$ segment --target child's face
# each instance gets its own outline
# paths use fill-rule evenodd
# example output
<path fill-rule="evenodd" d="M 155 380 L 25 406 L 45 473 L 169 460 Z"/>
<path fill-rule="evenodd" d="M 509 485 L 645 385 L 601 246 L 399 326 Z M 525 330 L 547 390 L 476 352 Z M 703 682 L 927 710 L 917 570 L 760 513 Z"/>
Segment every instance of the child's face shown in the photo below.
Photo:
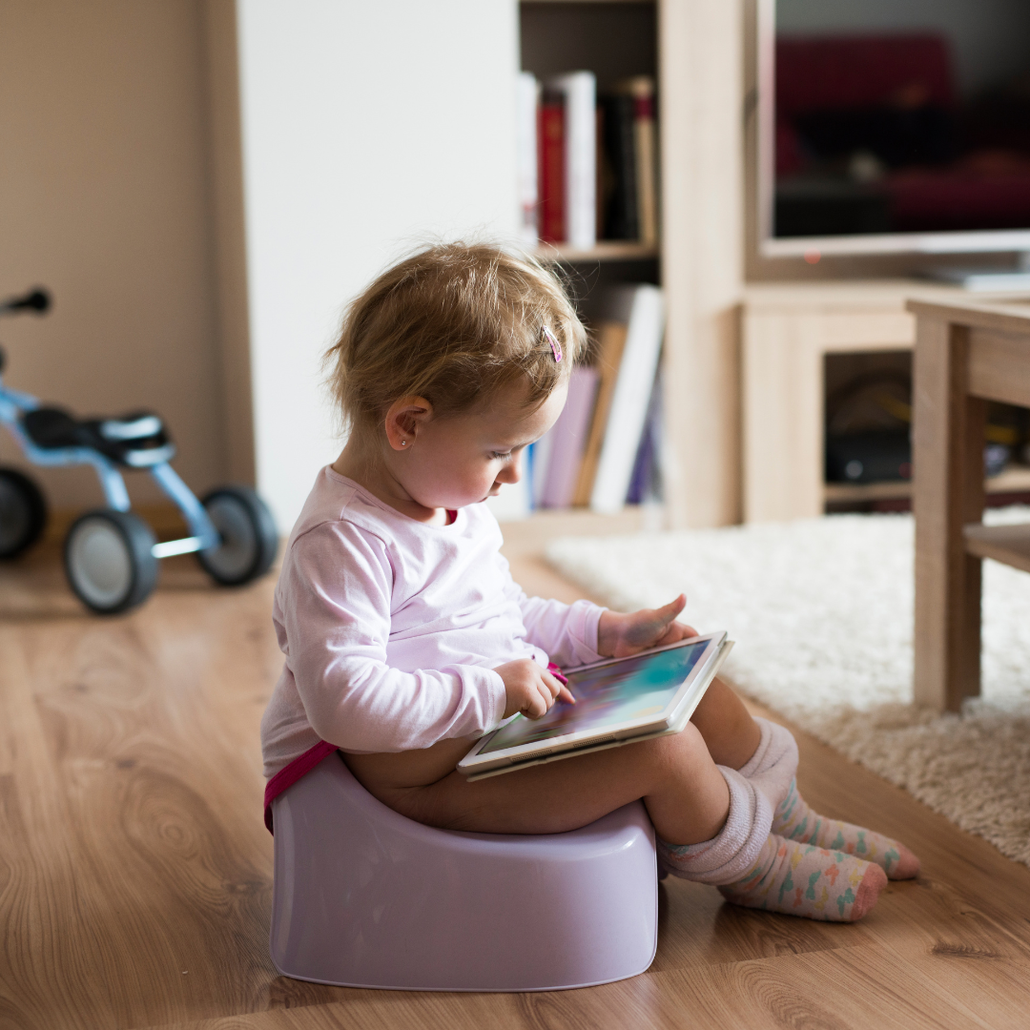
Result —
<path fill-rule="evenodd" d="M 496 496 L 502 485 L 516 483 L 521 478 L 525 449 L 550 429 L 563 409 L 567 394 L 567 384 L 562 383 L 539 407 L 531 408 L 526 405 L 524 390 L 499 396 L 483 409 L 471 414 L 430 420 L 419 427 L 412 451 L 404 463 L 403 484 L 410 497 L 424 507 L 454 509 Z"/>

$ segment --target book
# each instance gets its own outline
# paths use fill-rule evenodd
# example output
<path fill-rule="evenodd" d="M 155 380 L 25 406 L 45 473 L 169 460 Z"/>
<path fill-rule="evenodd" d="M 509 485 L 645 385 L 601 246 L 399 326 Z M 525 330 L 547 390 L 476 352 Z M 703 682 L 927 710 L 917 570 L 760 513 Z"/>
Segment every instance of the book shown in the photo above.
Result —
<path fill-rule="evenodd" d="M 548 92 L 562 99 L 564 110 L 564 237 L 559 237 L 576 249 L 588 249 L 596 243 L 596 79 L 592 72 L 577 71 L 547 80 Z"/>
<path fill-rule="evenodd" d="M 626 337 L 613 390 L 590 499 L 590 507 L 598 513 L 616 513 L 623 507 L 628 493 L 637 451 L 646 422 L 664 331 L 664 298 L 661 290 L 652 284 L 615 287 L 609 294 L 609 304 L 625 319 Z"/>
<path fill-rule="evenodd" d="M 654 246 L 658 238 L 657 134 L 655 116 L 655 82 L 651 76 L 636 76 L 617 83 L 611 96 L 605 98 L 605 135 L 608 142 L 610 160 L 615 171 L 616 183 L 607 213 L 606 230 L 608 237 L 616 239 L 635 239 Z"/>
<path fill-rule="evenodd" d="M 554 426 L 539 443 L 547 441 L 548 451 L 547 467 L 543 475 L 542 488 L 538 496 L 541 507 L 564 508 L 572 504 L 596 398 L 600 376 L 597 369 L 580 365 L 572 370 L 566 405 Z"/>
<path fill-rule="evenodd" d="M 524 246 L 535 247 L 539 241 L 538 209 L 539 195 L 539 165 L 537 153 L 540 88 L 540 84 L 532 73 L 520 72 L 517 86 L 517 129 L 518 189 L 520 209 L 520 239 Z"/>
<path fill-rule="evenodd" d="M 662 380 L 660 368 L 653 385 L 643 430 L 634 463 L 626 498 L 626 504 L 642 504 L 663 500 L 662 458 L 663 443 L 661 434 L 662 426 Z"/>
<path fill-rule="evenodd" d="M 658 196 L 655 106 L 655 82 L 650 76 L 639 76 L 627 81 L 626 86 L 634 100 L 634 137 L 637 180 L 637 189 L 639 224 L 639 238 L 642 243 L 656 245 L 658 238 L 658 219 L 657 200 Z"/>
<path fill-rule="evenodd" d="M 572 500 L 573 505 L 585 506 L 590 504 L 595 478 L 608 420 L 609 411 L 627 337 L 627 324 L 615 321 L 603 321 L 598 324 L 596 335 L 596 356 L 594 365 L 598 378 L 594 408 Z"/>
<path fill-rule="evenodd" d="M 539 164 L 539 237 L 548 242 L 562 242 L 565 238 L 565 159 L 564 155 L 565 121 L 565 106 L 562 98 L 545 94 L 540 105 L 538 160 Z"/>
<path fill-rule="evenodd" d="M 636 240 L 639 236 L 639 225 L 637 201 L 637 172 L 634 136 L 635 101 L 631 95 L 615 94 L 603 98 L 605 160 L 611 174 L 603 225 L 604 237 L 610 239 Z"/>

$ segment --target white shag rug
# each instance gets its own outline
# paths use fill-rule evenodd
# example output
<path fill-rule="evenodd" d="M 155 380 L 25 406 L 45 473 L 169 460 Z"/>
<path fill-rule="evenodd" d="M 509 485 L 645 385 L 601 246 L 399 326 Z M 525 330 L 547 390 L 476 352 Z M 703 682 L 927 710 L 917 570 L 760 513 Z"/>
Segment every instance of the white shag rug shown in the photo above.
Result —
<path fill-rule="evenodd" d="M 989 560 L 984 563 L 982 697 L 968 700 L 962 714 L 937 715 L 912 705 L 913 565 L 913 521 L 910 515 L 840 515 L 795 522 L 602 538 L 567 538 L 554 541 L 546 552 L 552 566 L 619 611 L 662 605 L 684 591 L 689 601 L 682 619 L 702 630 L 726 629 L 736 644 L 724 672 L 741 690 L 913 795 L 960 826 L 989 840 L 1004 854 L 1030 866 L 1030 575 Z M 1030 507 L 988 511 L 987 522 L 1030 522 Z"/>

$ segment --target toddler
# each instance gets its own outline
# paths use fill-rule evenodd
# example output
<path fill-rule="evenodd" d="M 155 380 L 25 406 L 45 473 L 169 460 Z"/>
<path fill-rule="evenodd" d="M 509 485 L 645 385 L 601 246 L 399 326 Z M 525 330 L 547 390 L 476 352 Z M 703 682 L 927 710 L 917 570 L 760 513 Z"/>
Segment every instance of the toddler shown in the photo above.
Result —
<path fill-rule="evenodd" d="M 527 597 L 513 581 L 500 549 L 502 533 L 484 501 L 519 478 L 524 449 L 551 428 L 565 404 L 570 369 L 585 351 L 585 331 L 556 277 L 537 264 L 490 247 L 456 244 L 429 248 L 385 272 L 350 306 L 339 340 L 327 356 L 333 396 L 350 432 L 340 458 L 320 472 L 289 540 L 275 596 L 274 622 L 286 663 L 262 722 L 267 801 L 335 749 L 368 792 L 397 812 L 428 825 L 461 831 L 544 834 L 576 829 L 641 798 L 657 831 L 660 862 L 674 875 L 714 885 L 734 904 L 832 921 L 855 921 L 874 905 L 888 878 L 912 878 L 920 863 L 904 846 L 873 832 L 814 814 L 796 792 L 796 742 L 785 728 L 750 715 L 731 689 L 716 679 L 684 732 L 468 783 L 454 767 L 477 739 L 517 712 L 538 719 L 555 703 L 572 703 L 559 669 L 683 640 L 696 632 L 675 620 L 686 604 L 683 595 L 660 609 L 621 614 L 581 601 L 571 605 Z"/>

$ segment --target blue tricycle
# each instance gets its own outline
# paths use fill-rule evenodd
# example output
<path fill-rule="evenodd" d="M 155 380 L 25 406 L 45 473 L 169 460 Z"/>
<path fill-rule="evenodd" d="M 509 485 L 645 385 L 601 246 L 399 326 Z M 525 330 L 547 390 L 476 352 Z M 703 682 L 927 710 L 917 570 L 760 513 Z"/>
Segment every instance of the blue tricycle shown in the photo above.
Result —
<path fill-rule="evenodd" d="M 263 575 L 274 561 L 279 539 L 269 508 L 251 488 L 237 485 L 216 488 L 199 501 L 169 464 L 176 450 L 160 417 L 142 410 L 117 417 L 80 419 L 60 407 L 45 407 L 35 397 L 6 387 L 2 380 L 5 356 L 0 347 L 0 419 L 29 461 L 38 466 L 90 465 L 96 471 L 108 506 L 82 514 L 71 526 L 64 541 L 64 567 L 71 589 L 87 607 L 101 614 L 121 613 L 144 602 L 156 586 L 158 559 L 193 552 L 212 580 L 223 585 L 241 585 Z M 43 494 L 33 480 L 16 469 L 0 466 L 0 559 L 13 558 L 38 540 L 46 524 L 47 508 Z M 175 540 L 157 542 L 152 528 L 132 511 L 121 469 L 147 471 L 181 511 L 191 535 Z M 0 303 L 0 314 L 26 312 L 45 313 L 51 305 L 48 293 L 38 289 Z"/>

